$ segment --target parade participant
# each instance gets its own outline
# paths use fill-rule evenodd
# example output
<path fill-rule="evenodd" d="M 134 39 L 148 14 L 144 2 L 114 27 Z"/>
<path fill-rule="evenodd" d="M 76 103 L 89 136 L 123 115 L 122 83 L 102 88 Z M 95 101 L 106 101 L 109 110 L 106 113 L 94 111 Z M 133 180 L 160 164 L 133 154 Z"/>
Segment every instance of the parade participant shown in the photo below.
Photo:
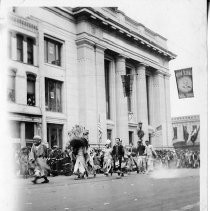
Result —
<path fill-rule="evenodd" d="M 157 157 L 157 155 L 151 144 L 150 145 L 148 140 L 145 141 L 146 145 L 145 150 L 147 165 L 147 170 L 146 172 L 147 174 L 153 171 L 154 167 L 153 165 L 154 159 L 154 157 Z"/>
<path fill-rule="evenodd" d="M 86 170 L 86 163 L 85 156 L 87 152 L 88 143 L 86 139 L 84 138 L 77 138 L 79 139 L 74 139 L 70 142 L 70 146 L 74 147 L 73 148 L 73 150 L 76 156 L 76 162 L 74 168 L 74 174 L 78 175 L 78 178 L 83 179 L 84 179 L 85 174 Z"/>
<path fill-rule="evenodd" d="M 137 160 L 138 168 L 140 172 L 141 173 L 145 173 L 146 167 L 146 158 L 144 154 L 145 150 L 145 146 L 143 144 L 141 139 L 136 143 L 138 144 L 137 149 Z"/>
<path fill-rule="evenodd" d="M 47 175 L 48 173 L 49 167 L 46 162 L 47 152 L 47 147 L 43 144 L 41 142 L 41 137 L 37 135 L 33 137 L 34 143 L 31 149 L 30 158 L 29 158 L 35 165 L 35 172 L 34 176 L 35 176 L 34 180 L 31 181 L 35 184 L 36 184 L 38 179 L 43 178 L 44 178 L 44 181 L 41 183 L 47 183 L 50 181 L 47 179 Z"/>
<path fill-rule="evenodd" d="M 111 152 L 112 154 L 111 141 L 109 140 L 107 140 L 107 142 L 105 146 L 106 147 L 103 151 L 104 155 L 103 165 L 104 173 L 107 177 L 108 175 L 108 174 L 110 171 L 112 167 L 112 157 Z"/>
<path fill-rule="evenodd" d="M 121 142 L 120 138 L 116 138 L 116 144 L 113 146 L 112 155 L 114 163 L 113 162 L 115 171 L 116 169 L 116 162 L 119 161 L 118 174 L 119 175 L 124 176 L 124 175 L 121 170 L 121 167 L 122 159 L 124 156 L 124 149 L 122 145 L 122 140 Z"/>

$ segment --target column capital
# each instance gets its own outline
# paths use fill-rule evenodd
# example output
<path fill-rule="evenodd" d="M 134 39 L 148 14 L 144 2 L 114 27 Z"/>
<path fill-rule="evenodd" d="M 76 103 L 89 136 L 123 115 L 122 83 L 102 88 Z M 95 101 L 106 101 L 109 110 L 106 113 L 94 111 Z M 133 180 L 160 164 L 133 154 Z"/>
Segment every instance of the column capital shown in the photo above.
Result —
<path fill-rule="evenodd" d="M 96 43 L 94 46 L 96 51 L 100 53 L 104 54 L 104 52 L 107 48 L 104 46 L 100 44 Z"/>
<path fill-rule="evenodd" d="M 156 70 L 156 74 L 162 76 L 163 77 L 170 78 L 171 74 L 163 71 L 161 70 Z"/>
<path fill-rule="evenodd" d="M 124 54 L 118 54 L 116 57 L 116 59 L 118 59 L 121 60 L 119 59 L 126 60 L 124 59 L 129 58 Z"/>
<path fill-rule="evenodd" d="M 145 68 L 149 66 L 149 65 L 143 62 L 139 62 L 137 65 L 137 69 L 141 68 Z"/>
<path fill-rule="evenodd" d="M 79 38 L 81 39 L 77 39 L 76 42 L 77 47 L 87 46 L 94 47 L 95 45 L 95 43 L 93 41 L 86 38 Z"/>

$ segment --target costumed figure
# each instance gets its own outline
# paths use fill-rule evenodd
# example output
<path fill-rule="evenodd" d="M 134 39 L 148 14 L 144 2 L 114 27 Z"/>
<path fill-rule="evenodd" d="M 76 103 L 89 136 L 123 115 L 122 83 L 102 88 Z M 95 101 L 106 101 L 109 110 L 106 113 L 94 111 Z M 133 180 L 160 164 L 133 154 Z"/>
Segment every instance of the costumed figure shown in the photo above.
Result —
<path fill-rule="evenodd" d="M 96 176 L 96 172 L 98 168 L 96 164 L 95 166 L 94 159 L 96 155 L 95 151 L 94 150 L 94 149 L 89 147 L 87 151 L 88 151 L 88 156 L 86 162 L 87 170 L 88 174 L 93 174 L 94 176 L 95 178 Z"/>
<path fill-rule="evenodd" d="M 146 145 L 145 152 L 146 156 L 147 166 L 147 170 L 146 172 L 147 174 L 153 171 L 154 169 L 154 158 L 158 157 L 157 156 L 157 155 L 151 144 L 150 145 L 148 140 L 145 141 Z"/>
<path fill-rule="evenodd" d="M 75 162 L 73 174 L 78 175 L 78 178 L 76 179 L 83 179 L 85 175 L 88 176 L 87 171 L 86 161 L 88 160 L 88 155 L 87 151 L 88 147 L 88 136 L 88 131 L 83 127 L 79 125 L 75 125 L 68 134 L 70 139 L 69 140 L 67 147 L 71 149 L 72 150 L 71 157 L 76 159 L 72 162 Z"/>
<path fill-rule="evenodd" d="M 44 178 L 44 181 L 41 183 L 47 183 L 50 181 L 47 179 L 48 171 L 50 168 L 47 164 L 46 160 L 47 156 L 47 147 L 43 144 L 41 142 L 41 137 L 37 135 L 33 137 L 34 143 L 31 149 L 30 155 L 29 156 L 29 160 L 33 162 L 35 167 L 34 171 L 35 171 L 33 183 L 36 184 L 38 179 L 43 178 Z"/>
<path fill-rule="evenodd" d="M 87 152 L 88 143 L 86 139 L 84 138 L 76 138 L 72 140 L 71 139 L 70 145 L 73 149 L 73 152 L 76 156 L 76 162 L 74 168 L 74 172 L 72 172 L 76 175 L 78 175 L 78 179 L 79 178 L 83 179 L 85 175 L 86 169 L 86 163 L 85 156 Z"/>
<path fill-rule="evenodd" d="M 112 149 L 110 145 L 111 145 L 111 141 L 109 140 L 107 140 L 106 147 L 107 148 L 103 149 L 104 156 L 103 165 L 104 173 L 107 177 L 109 173 L 110 172 L 112 175 L 112 172 L 109 171 L 113 168 L 112 167 L 112 157 L 111 152 L 112 154 Z"/>

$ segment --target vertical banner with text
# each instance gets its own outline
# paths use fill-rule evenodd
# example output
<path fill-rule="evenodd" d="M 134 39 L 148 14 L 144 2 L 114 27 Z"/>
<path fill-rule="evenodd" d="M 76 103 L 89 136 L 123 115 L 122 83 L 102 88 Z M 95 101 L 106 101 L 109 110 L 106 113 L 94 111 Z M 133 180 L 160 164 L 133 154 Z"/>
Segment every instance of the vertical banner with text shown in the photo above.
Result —
<path fill-rule="evenodd" d="M 179 99 L 185 98 L 189 98 L 194 97 L 193 87 L 193 83 L 192 68 L 184 68 L 186 69 L 175 70 L 175 74 L 177 86 L 178 93 Z"/>

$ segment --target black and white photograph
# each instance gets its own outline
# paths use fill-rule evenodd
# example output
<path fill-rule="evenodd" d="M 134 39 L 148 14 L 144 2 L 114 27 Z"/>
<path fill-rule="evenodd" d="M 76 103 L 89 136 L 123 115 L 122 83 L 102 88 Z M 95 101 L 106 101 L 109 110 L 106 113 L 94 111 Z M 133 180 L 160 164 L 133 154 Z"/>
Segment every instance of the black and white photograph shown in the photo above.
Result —
<path fill-rule="evenodd" d="M 5 211 L 208 211 L 208 180 L 208 82 L 207 33 L 208 5 L 205 0 L 137 0 L 100 1 L 50 1 L 10 0 L 0 2 L 1 67 L 1 145 L 0 208 Z"/>

